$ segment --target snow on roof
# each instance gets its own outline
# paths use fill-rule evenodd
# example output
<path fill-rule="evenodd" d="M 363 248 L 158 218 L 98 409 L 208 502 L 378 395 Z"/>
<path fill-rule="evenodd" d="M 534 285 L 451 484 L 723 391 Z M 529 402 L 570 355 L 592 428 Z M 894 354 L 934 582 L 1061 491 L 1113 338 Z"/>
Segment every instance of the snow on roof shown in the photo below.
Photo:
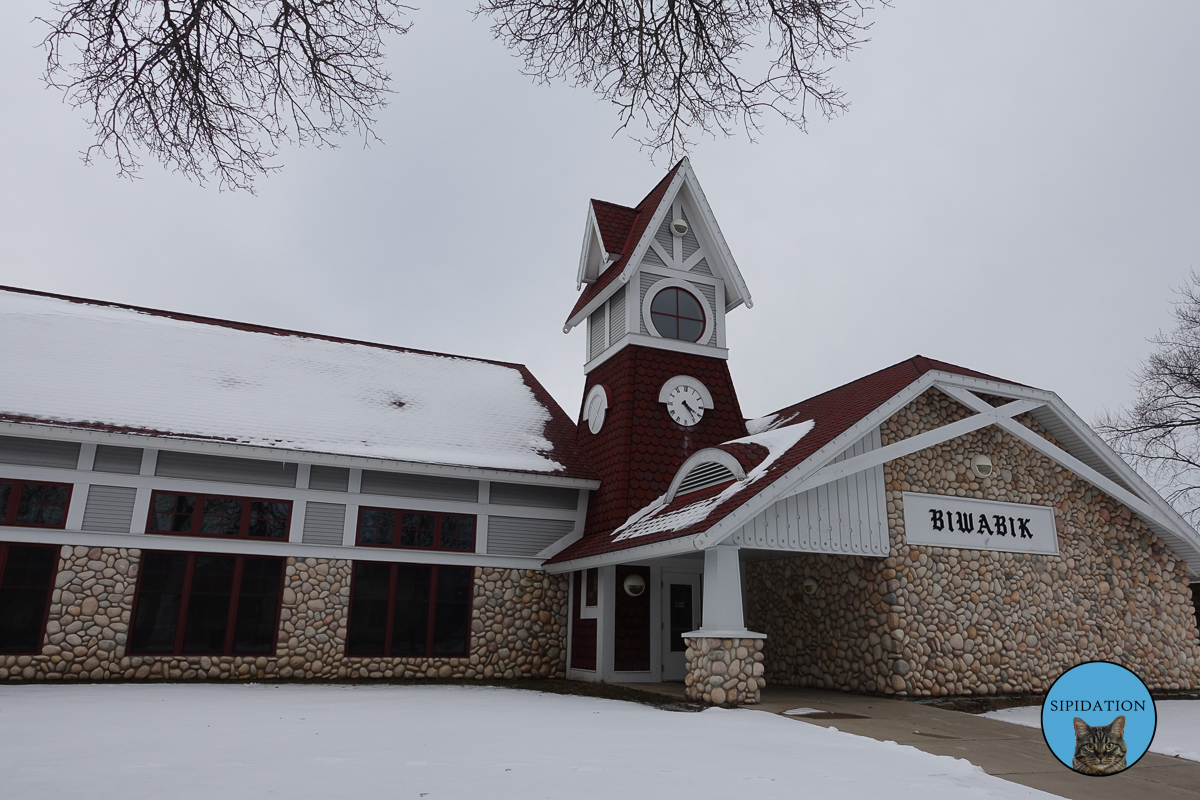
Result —
<path fill-rule="evenodd" d="M 575 426 L 524 366 L 339 339 L 0 287 L 0 340 L 20 344 L 0 393 L 0 419 L 162 436 L 220 440 L 270 448 L 494 469 L 582 475 L 573 446 Z"/>

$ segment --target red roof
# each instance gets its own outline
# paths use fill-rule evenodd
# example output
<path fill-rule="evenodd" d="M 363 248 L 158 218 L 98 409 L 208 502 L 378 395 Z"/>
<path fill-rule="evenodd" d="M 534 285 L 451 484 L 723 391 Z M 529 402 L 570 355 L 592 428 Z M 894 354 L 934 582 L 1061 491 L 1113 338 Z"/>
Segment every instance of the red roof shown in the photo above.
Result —
<path fill-rule="evenodd" d="M 600 229 L 604 247 L 607 252 L 621 254 L 620 259 L 604 271 L 593 284 L 586 286 L 568 317 L 568 321 L 576 316 L 614 280 L 623 271 L 638 243 L 642 239 L 650 220 L 661 204 L 666 191 L 683 161 L 672 168 L 666 175 L 642 200 L 634 209 L 598 200 L 592 201 Z"/>
<path fill-rule="evenodd" d="M 728 497 L 697 522 L 676 530 L 664 530 L 615 541 L 615 530 L 603 535 L 586 536 L 552 558 L 548 563 L 558 563 L 700 534 L 765 490 L 778 479 L 857 423 L 927 372 L 938 371 L 1010 384 L 1014 382 L 918 355 L 897 364 L 776 412 L 773 416 L 784 422 L 777 429 L 813 421 L 813 428 L 785 453 L 775 459 L 763 475 Z M 647 515 L 635 525 L 682 510 L 720 494 L 724 487 L 713 488 L 676 498 L 669 504 Z M 736 442 L 720 446 L 740 460 L 747 469 L 763 460 L 749 452 L 746 443 Z"/>

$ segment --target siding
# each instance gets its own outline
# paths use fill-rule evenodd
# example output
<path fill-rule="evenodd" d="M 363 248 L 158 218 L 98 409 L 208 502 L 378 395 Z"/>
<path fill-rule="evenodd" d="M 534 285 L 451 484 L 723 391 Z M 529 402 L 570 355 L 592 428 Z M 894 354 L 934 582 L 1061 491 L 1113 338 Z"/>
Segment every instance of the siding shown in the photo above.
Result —
<path fill-rule="evenodd" d="M 307 502 L 302 538 L 303 544 L 333 545 L 338 546 L 342 545 L 346 510 L 346 505 L 342 504 L 315 502 Z"/>
<path fill-rule="evenodd" d="M 362 474 L 361 490 L 362 494 L 375 494 L 430 499 L 478 502 L 478 481 L 434 476 L 364 470 Z"/>
<path fill-rule="evenodd" d="M 655 239 L 663 249 L 665 253 L 673 258 L 674 250 L 673 235 L 670 230 L 670 224 L 673 220 L 672 213 L 668 212 L 665 216 L 663 220 L 655 234 Z"/>
<path fill-rule="evenodd" d="M 626 333 L 626 287 L 622 286 L 609 300 L 609 317 L 608 324 L 609 336 L 608 340 L 610 344 L 619 340 Z"/>
<path fill-rule="evenodd" d="M 490 500 L 492 504 L 505 505 L 528 506 L 543 508 L 573 510 L 577 508 L 579 494 L 578 490 L 558 487 L 492 482 L 490 486 Z"/>
<path fill-rule="evenodd" d="M 643 315 L 641 311 L 644 307 L 644 301 L 649 288 L 654 284 L 663 279 L 665 276 L 642 271 L 639 274 L 638 316 L 640 321 L 640 331 L 642 334 L 649 335 L 649 331 L 647 327 L 648 321 Z"/>
<path fill-rule="evenodd" d="M 690 220 L 684 213 L 683 218 L 688 221 L 689 225 L 687 233 L 682 238 L 682 250 L 683 260 L 685 261 L 701 248 Z"/>
<path fill-rule="evenodd" d="M 104 445 L 98 445 L 93 465 L 93 471 L 124 474 L 140 474 L 143 451 L 139 448 Z"/>
<path fill-rule="evenodd" d="M 495 555 L 524 556 L 533 556 L 571 532 L 576 524 L 573 520 L 551 520 L 496 516 L 488 516 L 487 553 Z"/>
<path fill-rule="evenodd" d="M 310 470 L 309 489 L 345 492 L 348 491 L 350 470 L 346 468 L 313 465 Z"/>
<path fill-rule="evenodd" d="M 31 466 L 71 469 L 77 469 L 80 449 L 80 443 L 18 437 L 0 436 L 0 463 Z"/>
<path fill-rule="evenodd" d="M 702 295 L 708 306 L 709 312 L 714 323 L 710 339 L 705 343 L 711 345 L 716 343 L 716 326 L 715 322 L 717 318 L 716 299 L 716 288 L 708 284 L 700 283 L 690 283 L 691 286 Z"/>
<path fill-rule="evenodd" d="M 155 476 L 285 487 L 296 486 L 297 464 L 283 462 L 167 451 L 159 451 Z"/>
<path fill-rule="evenodd" d="M 89 489 L 81 528 L 86 531 L 121 533 L 130 533 L 136 494 L 136 489 L 132 487 L 118 487 L 98 485 L 92 485 Z"/>
<path fill-rule="evenodd" d="M 663 261 L 652 247 L 648 247 L 644 255 L 641 263 L 645 266 L 667 268 L 668 265 Z M 668 254 L 672 251 L 668 250 Z"/>
<path fill-rule="evenodd" d="M 713 274 L 711 269 L 707 262 L 706 258 L 702 258 L 691 268 L 690 272 L 711 277 Z"/>
<path fill-rule="evenodd" d="M 887 529 L 886 507 L 882 464 L 803 493 L 777 501 L 733 534 L 732 543 L 759 549 L 860 555 L 885 558 L 890 550 Z M 837 462 L 877 449 L 880 445 L 879 430 L 875 429 L 833 460 Z"/>
<path fill-rule="evenodd" d="M 589 349 L 589 359 L 594 358 L 600 354 L 605 348 L 605 327 L 604 306 L 602 306 L 591 314 L 588 321 Z"/>

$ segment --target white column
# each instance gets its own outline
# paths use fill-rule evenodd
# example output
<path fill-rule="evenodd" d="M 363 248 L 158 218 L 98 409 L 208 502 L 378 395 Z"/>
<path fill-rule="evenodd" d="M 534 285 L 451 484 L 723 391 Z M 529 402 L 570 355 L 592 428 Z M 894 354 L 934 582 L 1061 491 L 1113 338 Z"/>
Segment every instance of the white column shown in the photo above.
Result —
<path fill-rule="evenodd" d="M 153 489 L 151 485 L 142 485 L 137 488 L 133 516 L 131 532 L 135 534 L 145 534 L 146 530 L 150 508 L 150 502 Z M 142 455 L 142 462 L 139 475 L 144 478 L 153 478 L 156 472 L 158 449 L 144 448 Z"/>
<path fill-rule="evenodd" d="M 689 632 L 684 635 L 691 638 L 765 638 L 764 634 L 752 633 L 745 628 L 743 612 L 742 579 L 738 547 L 724 545 L 712 547 L 704 551 L 705 558 L 703 582 L 702 625 L 698 631 Z"/>

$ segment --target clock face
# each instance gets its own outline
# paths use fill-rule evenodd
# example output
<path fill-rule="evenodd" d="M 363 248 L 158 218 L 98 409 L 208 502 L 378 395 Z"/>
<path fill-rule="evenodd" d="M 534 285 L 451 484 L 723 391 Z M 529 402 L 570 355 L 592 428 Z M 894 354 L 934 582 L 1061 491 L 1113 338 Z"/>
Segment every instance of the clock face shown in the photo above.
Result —
<path fill-rule="evenodd" d="M 672 419 L 679 424 L 688 427 L 696 425 L 702 418 L 704 411 L 704 399 L 698 390 L 691 386 L 685 385 L 678 385 L 669 391 L 666 398 L 667 409 Z"/>

